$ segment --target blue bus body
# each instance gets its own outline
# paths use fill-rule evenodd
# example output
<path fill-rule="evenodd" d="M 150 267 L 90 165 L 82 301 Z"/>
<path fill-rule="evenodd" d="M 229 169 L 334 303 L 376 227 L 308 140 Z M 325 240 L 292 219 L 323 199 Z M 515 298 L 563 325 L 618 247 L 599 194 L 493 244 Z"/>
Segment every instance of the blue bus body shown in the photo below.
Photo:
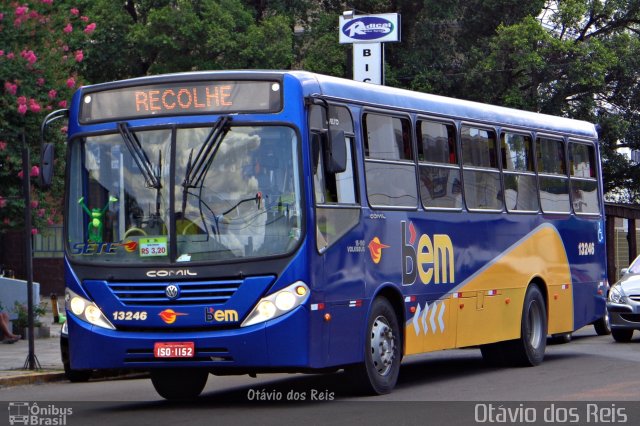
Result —
<path fill-rule="evenodd" d="M 567 146 L 572 139 L 587 145 L 599 157 L 596 130 L 589 123 L 300 72 L 208 72 L 149 77 L 82 88 L 75 94 L 70 109 L 68 135 L 70 147 L 93 135 L 117 134 L 117 123 L 126 121 L 131 130 L 190 127 L 215 123 L 221 113 L 162 114 L 81 122 L 81 113 L 87 94 L 127 87 L 199 80 L 273 79 L 282 85 L 282 107 L 279 111 L 231 113 L 232 125 L 286 125 L 297 138 L 302 226 L 294 247 L 276 255 L 243 260 L 183 262 L 102 262 L 110 253 L 122 251 L 126 241 L 69 241 L 65 263 L 67 290 L 95 304 L 114 327 L 106 328 L 86 322 L 67 307 L 71 368 L 81 369 L 198 367 L 217 374 L 327 370 L 362 363 L 372 301 L 382 297 L 390 302 L 401 328 L 403 355 L 442 349 L 483 345 L 520 338 L 524 295 L 531 282 L 541 288 L 546 306 L 549 334 L 569 333 L 602 318 L 605 312 L 606 280 L 602 184 L 597 179 L 597 209 L 581 215 L 573 207 L 567 212 L 510 212 L 505 207 L 480 211 L 467 208 L 427 208 L 417 200 L 414 206 L 372 207 L 367 182 L 364 121 L 367 114 L 397 116 L 411 124 L 412 146 L 416 151 L 416 122 L 425 118 L 450 125 L 459 137 L 466 123 L 499 135 L 504 131 L 526 133 L 533 141 L 540 135 L 558 139 Z M 340 106 L 351 118 L 357 218 L 345 233 L 325 247 L 319 242 L 317 194 L 314 190 L 314 153 L 309 108 L 322 105 Z M 299 282 L 305 283 L 309 291 L 301 305 L 273 319 L 251 325 L 240 326 L 261 299 Z M 158 357 L 155 344 L 192 342 L 194 356 Z M 208 295 L 229 292 L 224 301 L 210 302 L 205 297 L 189 299 L 189 292 L 205 288 Z M 171 283 L 179 287 L 182 295 L 173 301 L 163 294 Z M 419 170 L 416 154 L 404 165 Z M 169 106 L 176 104 L 169 95 L 179 93 L 176 89 L 164 99 Z M 465 174 L 458 159 L 456 174 Z M 73 185 L 74 172 L 68 172 L 69 185 Z M 67 207 L 77 204 L 68 194 Z M 495 174 L 495 178 L 505 186 L 503 175 Z M 597 160 L 597 177 L 602 173 Z"/>

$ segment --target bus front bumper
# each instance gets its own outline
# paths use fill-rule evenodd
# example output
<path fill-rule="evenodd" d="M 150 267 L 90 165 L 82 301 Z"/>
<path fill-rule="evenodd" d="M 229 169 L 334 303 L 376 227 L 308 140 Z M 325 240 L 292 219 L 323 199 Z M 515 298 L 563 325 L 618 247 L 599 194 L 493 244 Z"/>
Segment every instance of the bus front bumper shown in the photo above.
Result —
<path fill-rule="evenodd" d="M 214 372 L 226 370 L 266 371 L 292 371 L 313 368 L 309 355 L 309 344 L 311 340 L 309 332 L 309 312 L 302 306 L 281 317 L 259 324 L 242 328 L 219 330 L 208 329 L 183 331 L 176 329 L 145 331 L 130 331 L 112 330 L 96 327 L 78 319 L 72 315 L 68 316 L 70 365 L 72 369 L 143 369 L 181 367 L 198 367 L 207 368 Z M 194 352 L 193 357 L 183 358 L 159 358 L 155 356 L 154 346 L 158 343 L 193 342 Z"/>

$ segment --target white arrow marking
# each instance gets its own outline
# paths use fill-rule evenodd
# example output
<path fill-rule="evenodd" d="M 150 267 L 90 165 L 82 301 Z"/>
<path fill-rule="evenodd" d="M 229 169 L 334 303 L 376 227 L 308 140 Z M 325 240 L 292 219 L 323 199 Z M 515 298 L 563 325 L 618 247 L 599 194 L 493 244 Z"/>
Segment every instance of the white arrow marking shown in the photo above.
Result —
<path fill-rule="evenodd" d="M 443 317 L 445 309 L 445 305 L 443 302 L 441 305 L 440 311 L 438 316 L 438 320 L 441 333 L 442 332 L 444 332 L 445 326 L 443 319 Z"/>
<path fill-rule="evenodd" d="M 425 309 L 422 316 L 422 322 L 424 334 L 427 334 L 428 332 L 427 318 L 429 310 L 429 304 L 427 303 L 425 303 Z"/>
<path fill-rule="evenodd" d="M 416 312 L 413 318 L 413 323 L 416 335 L 417 336 L 419 336 L 420 332 L 419 322 L 419 317 L 421 309 L 419 304 L 418 304 Z"/>
<path fill-rule="evenodd" d="M 437 308 L 437 304 L 436 302 L 433 306 L 432 304 L 432 309 L 430 319 L 431 329 L 435 335 L 436 331 L 435 317 Z"/>

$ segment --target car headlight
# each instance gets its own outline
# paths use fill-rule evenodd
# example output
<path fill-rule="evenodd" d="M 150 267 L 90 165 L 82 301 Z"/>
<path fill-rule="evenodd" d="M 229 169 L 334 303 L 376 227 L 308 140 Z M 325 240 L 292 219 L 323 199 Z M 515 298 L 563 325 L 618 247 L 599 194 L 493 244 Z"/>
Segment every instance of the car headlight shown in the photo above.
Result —
<path fill-rule="evenodd" d="M 74 292 L 66 288 L 65 295 L 65 305 L 66 309 L 74 314 L 78 318 L 93 325 L 103 328 L 110 329 L 116 329 L 104 315 L 96 304 L 80 296 Z"/>
<path fill-rule="evenodd" d="M 610 288 L 608 299 L 608 300 L 613 303 L 625 303 L 625 295 L 620 285 L 615 285 Z"/>
<path fill-rule="evenodd" d="M 310 291 L 307 285 L 301 281 L 297 282 L 277 292 L 265 297 L 260 300 L 248 316 L 242 323 L 241 327 L 244 327 L 260 323 L 281 316 L 306 302 L 309 296 Z"/>

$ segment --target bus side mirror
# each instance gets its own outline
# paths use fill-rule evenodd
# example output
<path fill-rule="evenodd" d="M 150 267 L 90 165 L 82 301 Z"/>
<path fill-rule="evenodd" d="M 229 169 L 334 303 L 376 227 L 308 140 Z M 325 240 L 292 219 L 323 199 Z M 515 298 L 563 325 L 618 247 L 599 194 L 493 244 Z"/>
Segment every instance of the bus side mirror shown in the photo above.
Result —
<path fill-rule="evenodd" d="M 42 187 L 46 189 L 50 187 L 52 183 L 54 172 L 54 164 L 55 148 L 53 143 L 43 143 L 42 146 L 40 164 L 41 162 L 41 172 L 40 174 L 41 178 L 40 182 Z"/>
<path fill-rule="evenodd" d="M 343 130 L 330 130 L 329 133 L 326 146 L 324 152 L 324 163 L 327 171 L 334 174 L 346 171 L 347 161 L 347 155 L 345 133 Z"/>

